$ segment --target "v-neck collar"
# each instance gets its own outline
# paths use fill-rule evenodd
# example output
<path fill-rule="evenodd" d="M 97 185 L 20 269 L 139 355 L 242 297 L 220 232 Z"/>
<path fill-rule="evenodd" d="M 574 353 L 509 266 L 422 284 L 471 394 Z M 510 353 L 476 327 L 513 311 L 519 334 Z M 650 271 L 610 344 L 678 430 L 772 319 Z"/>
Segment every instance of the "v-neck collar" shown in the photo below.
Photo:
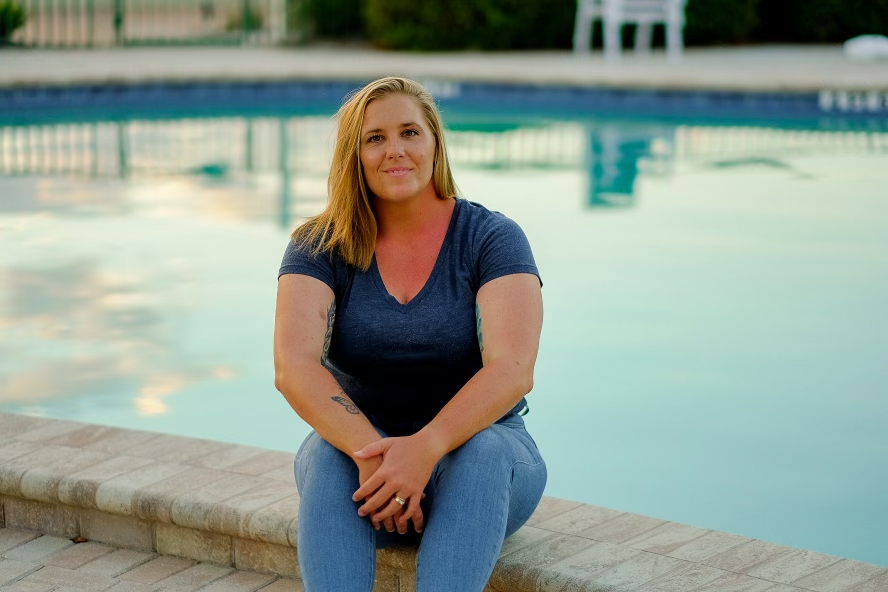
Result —
<path fill-rule="evenodd" d="M 458 216 L 461 210 L 463 199 L 455 198 L 455 203 L 444 239 L 440 248 L 432 271 L 420 291 L 406 303 L 402 303 L 388 292 L 380 273 L 375 252 L 372 259 L 370 270 L 374 283 L 385 301 L 390 305 L 403 312 L 407 312 L 421 301 L 430 290 L 441 271 L 452 243 L 452 237 Z"/>

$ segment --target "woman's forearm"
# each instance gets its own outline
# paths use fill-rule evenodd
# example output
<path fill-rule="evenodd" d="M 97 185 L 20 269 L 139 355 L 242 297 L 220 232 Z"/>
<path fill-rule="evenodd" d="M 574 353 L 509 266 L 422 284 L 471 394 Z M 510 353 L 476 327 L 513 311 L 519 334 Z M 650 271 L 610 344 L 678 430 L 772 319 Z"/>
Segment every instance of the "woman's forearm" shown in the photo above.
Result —
<path fill-rule="evenodd" d="M 322 438 L 341 451 L 353 458 L 352 453 L 381 438 L 367 418 L 341 388 L 336 380 L 328 370 L 317 361 L 307 359 L 288 363 L 285 368 L 276 370 L 276 386 L 296 413 L 311 426 Z"/>
<path fill-rule="evenodd" d="M 502 359 L 483 367 L 417 435 L 442 456 L 456 449 L 477 433 L 493 424 L 517 404 L 533 388 L 533 362 L 510 359 Z"/>

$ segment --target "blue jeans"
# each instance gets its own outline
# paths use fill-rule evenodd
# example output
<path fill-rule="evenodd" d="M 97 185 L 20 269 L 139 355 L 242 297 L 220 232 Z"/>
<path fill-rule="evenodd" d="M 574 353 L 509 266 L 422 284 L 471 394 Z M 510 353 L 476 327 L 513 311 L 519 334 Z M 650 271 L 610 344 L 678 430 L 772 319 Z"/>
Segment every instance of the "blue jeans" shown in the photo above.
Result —
<path fill-rule="evenodd" d="M 361 504 L 352 501 L 351 496 L 358 487 L 358 469 L 350 458 L 312 432 L 301 445 L 295 460 L 295 476 L 301 498 L 300 504 L 297 547 L 301 576 L 307 592 L 371 592 L 375 576 L 376 550 L 397 544 L 419 544 L 417 571 L 417 592 L 482 592 L 493 570 L 505 538 L 516 531 L 529 518 L 541 498 L 546 480 L 545 465 L 520 416 L 512 414 L 477 434 L 438 463 L 425 490 L 426 498 L 421 503 L 427 525 L 421 535 L 410 529 L 406 535 L 374 529 L 368 518 L 358 517 L 357 510 Z"/>

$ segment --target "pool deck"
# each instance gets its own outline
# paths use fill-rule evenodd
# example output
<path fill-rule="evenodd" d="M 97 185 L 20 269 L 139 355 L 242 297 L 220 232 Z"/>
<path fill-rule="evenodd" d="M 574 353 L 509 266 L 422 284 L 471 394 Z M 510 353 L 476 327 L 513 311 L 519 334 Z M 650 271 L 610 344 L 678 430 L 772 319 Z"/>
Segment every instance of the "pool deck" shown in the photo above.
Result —
<path fill-rule="evenodd" d="M 252 592 L 268 585 L 267 591 L 301 590 L 296 554 L 299 500 L 292 475 L 292 453 L 73 422 L 0 413 L 0 588 L 22 592 L 167 591 L 211 590 Z M 888 568 L 636 514 L 545 496 L 528 523 L 507 539 L 486 592 L 508 592 L 885 592 L 888 588 Z M 410 546 L 379 551 L 375 592 L 414 592 L 417 552 Z M 82 538 L 89 541 L 74 545 L 72 539 Z"/>
<path fill-rule="evenodd" d="M 577 56 L 568 51 L 479 53 L 475 52 L 441 53 L 399 53 L 360 48 L 324 47 L 292 48 L 141 48 L 78 50 L 1 49 L 0 54 L 0 87 L 46 85 L 193 81 L 322 80 L 366 80 L 390 74 L 406 75 L 413 78 L 519 84 L 534 84 L 657 89 L 682 89 L 728 91 L 813 92 L 831 90 L 888 92 L 888 62 L 856 62 L 846 59 L 840 46 L 786 46 L 689 48 L 679 63 L 669 63 L 661 51 L 642 57 L 627 51 L 618 63 L 607 62 L 600 52 Z"/>

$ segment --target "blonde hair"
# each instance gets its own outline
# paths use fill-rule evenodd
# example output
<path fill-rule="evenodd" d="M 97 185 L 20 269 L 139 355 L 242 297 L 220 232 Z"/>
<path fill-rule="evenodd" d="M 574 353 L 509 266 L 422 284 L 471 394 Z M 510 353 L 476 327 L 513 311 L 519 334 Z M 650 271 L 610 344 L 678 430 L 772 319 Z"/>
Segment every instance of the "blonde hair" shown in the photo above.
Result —
<path fill-rule="evenodd" d="M 298 244 L 311 246 L 314 255 L 325 251 L 338 253 L 347 264 L 366 271 L 370 266 L 375 249 L 377 225 L 370 201 L 370 191 L 365 180 L 360 159 L 360 140 L 366 106 L 373 100 L 391 94 L 400 94 L 414 98 L 422 109 L 427 123 L 436 139 L 436 147 L 432 181 L 437 196 L 441 199 L 456 198 L 458 191 L 450 168 L 445 146 L 442 121 L 431 94 L 420 84 L 410 79 L 398 77 L 387 77 L 372 82 L 350 95 L 337 113 L 338 131 L 328 182 L 328 204 L 322 213 L 310 219 L 292 233 L 291 239 Z"/>

